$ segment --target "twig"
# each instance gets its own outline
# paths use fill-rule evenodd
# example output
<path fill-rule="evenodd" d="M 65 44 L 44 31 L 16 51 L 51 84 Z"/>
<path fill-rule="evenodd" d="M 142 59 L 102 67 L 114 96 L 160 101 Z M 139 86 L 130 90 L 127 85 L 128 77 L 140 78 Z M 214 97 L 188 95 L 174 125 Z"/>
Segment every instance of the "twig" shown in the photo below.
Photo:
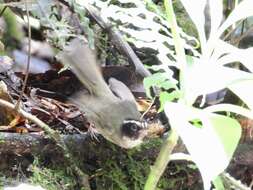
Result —
<path fill-rule="evenodd" d="M 66 160 L 69 164 L 69 167 L 74 171 L 78 178 L 80 183 L 84 186 L 85 189 L 90 190 L 88 179 L 88 175 L 84 173 L 77 167 L 76 163 L 66 145 L 61 137 L 59 133 L 52 129 L 45 123 L 36 117 L 31 114 L 26 112 L 23 110 L 19 108 L 16 111 L 22 116 L 25 118 L 26 118 L 37 125 L 44 130 L 49 137 L 54 140 L 59 147 L 63 150 L 64 156 Z M 17 107 L 13 104 L 9 102 L 2 99 L 0 99 L 0 106 L 2 106 L 12 110 L 15 110 L 16 108 Z"/>
<path fill-rule="evenodd" d="M 145 115 L 149 112 L 152 107 L 157 99 L 157 95 L 156 97 L 154 97 L 151 103 L 144 113 L 141 115 L 141 121 L 143 119 Z"/>
<path fill-rule="evenodd" d="M 31 58 L 31 29 L 29 15 L 28 5 L 27 0 L 25 0 L 25 6 L 27 18 L 28 34 L 28 51 L 27 62 L 26 73 L 22 88 L 21 92 L 17 101 L 15 108 L 15 110 L 18 110 L 20 105 L 21 100 L 23 96 L 27 83 L 29 75 L 30 62 Z"/>
<path fill-rule="evenodd" d="M 5 7 L 1 10 L 0 15 L 1 18 L 2 16 L 5 11 L 7 7 L 8 6 L 3 6 Z"/>

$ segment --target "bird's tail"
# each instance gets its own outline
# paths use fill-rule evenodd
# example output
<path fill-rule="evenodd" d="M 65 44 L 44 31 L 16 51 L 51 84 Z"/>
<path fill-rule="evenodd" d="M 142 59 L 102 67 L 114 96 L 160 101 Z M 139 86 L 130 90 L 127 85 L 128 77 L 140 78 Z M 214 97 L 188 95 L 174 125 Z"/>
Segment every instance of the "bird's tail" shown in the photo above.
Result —
<path fill-rule="evenodd" d="M 111 91 L 104 80 L 99 67 L 98 68 L 95 52 L 89 48 L 88 42 L 82 39 L 76 38 L 70 42 L 68 46 L 65 47 L 63 52 L 60 53 L 58 57 L 63 64 L 68 64 L 79 79 L 85 86 L 89 92 L 93 95 L 97 96 L 101 96 L 112 95 Z"/>

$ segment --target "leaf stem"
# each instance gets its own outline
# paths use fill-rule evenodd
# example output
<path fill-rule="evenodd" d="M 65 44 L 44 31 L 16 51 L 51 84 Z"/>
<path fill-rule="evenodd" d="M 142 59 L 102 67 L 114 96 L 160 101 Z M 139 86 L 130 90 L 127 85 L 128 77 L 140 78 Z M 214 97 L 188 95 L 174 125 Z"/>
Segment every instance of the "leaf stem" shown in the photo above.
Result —
<path fill-rule="evenodd" d="M 181 65 L 179 65 L 180 71 L 179 77 L 180 83 L 180 88 L 182 92 L 182 98 L 185 99 L 185 77 L 186 63 L 186 58 L 183 43 L 181 38 L 174 11 L 172 3 L 172 0 L 164 0 L 164 4 L 166 16 L 168 22 L 171 26 L 171 31 L 175 46 L 176 57 L 177 59 L 177 63 Z"/>
<path fill-rule="evenodd" d="M 155 190 L 156 186 L 166 167 L 170 160 L 170 157 L 171 153 L 176 145 L 178 140 L 178 136 L 175 130 L 172 129 L 169 136 L 168 137 L 164 142 L 162 145 L 160 152 L 153 166 L 151 166 L 151 170 L 149 174 L 148 178 L 144 187 L 144 190 Z"/>
<path fill-rule="evenodd" d="M 176 131 L 172 128 L 170 134 L 167 139 L 166 139 L 162 145 L 160 152 L 154 164 L 151 168 L 148 178 L 144 187 L 144 190 L 155 190 L 156 186 L 166 167 L 170 160 L 170 156 L 173 150 L 177 143 L 179 137 Z M 185 93 L 185 79 L 184 79 L 186 67 L 186 58 L 182 41 L 178 27 L 174 11 L 173 9 L 172 0 L 164 0 L 164 4 L 166 16 L 168 22 L 171 26 L 171 30 L 175 46 L 175 47 L 177 62 L 179 64 L 180 72 L 179 81 L 180 79 L 180 89 L 182 93 L 182 100 L 179 101 L 185 101 L 183 102 L 187 103 Z"/>

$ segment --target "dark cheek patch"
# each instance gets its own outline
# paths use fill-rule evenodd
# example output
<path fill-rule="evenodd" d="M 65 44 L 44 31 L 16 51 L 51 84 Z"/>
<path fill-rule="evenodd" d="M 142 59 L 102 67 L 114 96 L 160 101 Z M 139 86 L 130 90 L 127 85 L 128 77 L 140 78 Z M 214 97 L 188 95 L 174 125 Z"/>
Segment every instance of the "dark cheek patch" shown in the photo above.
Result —
<path fill-rule="evenodd" d="M 140 130 L 142 129 L 140 122 L 138 122 L 132 121 L 134 122 L 129 121 L 128 122 L 124 122 L 122 125 L 121 129 L 122 131 L 122 135 L 128 137 L 132 139 L 138 139 Z"/>

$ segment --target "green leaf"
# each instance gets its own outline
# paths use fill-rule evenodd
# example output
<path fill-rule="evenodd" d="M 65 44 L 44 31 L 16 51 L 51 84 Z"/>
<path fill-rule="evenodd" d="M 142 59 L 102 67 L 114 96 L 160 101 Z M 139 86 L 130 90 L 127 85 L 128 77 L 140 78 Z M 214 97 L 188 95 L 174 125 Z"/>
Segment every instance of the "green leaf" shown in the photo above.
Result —
<path fill-rule="evenodd" d="M 163 12 L 159 10 L 159 6 L 155 7 L 154 3 L 150 0 L 143 1 L 141 0 L 117 0 L 118 3 L 111 3 L 111 0 L 104 1 L 100 1 L 96 0 L 95 2 L 96 6 L 99 10 L 101 16 L 105 22 L 109 22 L 117 27 L 127 40 L 131 40 L 132 44 L 136 47 L 142 49 L 151 49 L 152 51 L 158 53 L 151 53 L 155 56 L 163 63 L 169 64 L 175 66 L 175 56 L 174 48 L 170 48 L 175 46 L 171 36 L 170 26 L 165 17 Z M 183 44 L 185 49 L 190 49 L 194 55 L 200 54 L 187 42 L 191 41 L 194 44 L 198 44 L 195 38 L 185 34 L 181 28 L 179 28 L 180 35 L 184 42 Z M 87 1 L 79 0 L 77 2 L 82 6 L 86 6 Z M 153 7 L 150 11 L 150 4 Z M 88 1 L 91 5 L 94 0 L 92 2 Z M 127 4 L 129 6 L 123 6 Z"/>
<path fill-rule="evenodd" d="M 223 104 L 218 104 L 210 106 L 204 109 L 205 112 L 213 113 L 218 112 L 230 112 L 238 114 L 248 118 L 253 119 L 253 114 L 252 110 L 250 110 L 246 108 L 231 104 L 221 103 Z"/>
<path fill-rule="evenodd" d="M 222 172 L 226 169 L 235 150 L 239 141 L 241 135 L 241 131 L 240 124 L 234 119 L 221 115 L 204 112 L 202 110 L 198 109 L 178 103 L 169 102 L 165 104 L 165 112 L 169 120 L 171 125 L 177 132 L 180 136 L 186 146 L 188 151 L 192 157 L 192 159 L 198 167 L 203 179 L 204 185 L 205 190 L 209 189 L 212 180 Z M 203 127 L 200 128 L 193 125 L 190 121 L 194 121 L 192 120 L 197 119 L 201 120 Z"/>
<path fill-rule="evenodd" d="M 216 190 L 225 190 L 225 188 L 223 184 L 222 178 L 219 176 L 217 176 L 213 181 L 213 185 L 214 185 Z"/>
<path fill-rule="evenodd" d="M 229 85 L 228 88 L 234 93 L 248 106 L 250 110 L 253 110 L 253 99 L 252 95 L 250 91 L 253 87 L 253 80 L 245 80 L 243 81 Z"/>
<path fill-rule="evenodd" d="M 216 44 L 215 50 L 213 55 L 211 56 L 215 59 L 217 59 L 217 64 L 220 65 L 225 65 L 230 63 L 239 62 L 245 66 L 250 72 L 253 72 L 253 65 L 251 59 L 249 59 L 253 53 L 253 48 L 241 49 L 238 48 L 228 43 L 221 40 L 219 40 Z"/>
<path fill-rule="evenodd" d="M 217 31 L 217 35 L 221 35 L 227 28 L 236 22 L 242 19 L 244 19 L 248 17 L 253 16 L 253 1 L 251 0 L 244 0 L 240 2 L 238 6 L 236 6 L 234 10 L 231 12 L 229 16 L 225 21 L 220 27 L 218 33 Z"/>
<path fill-rule="evenodd" d="M 204 45 L 206 48 L 206 52 L 205 50 L 206 55 L 204 56 L 208 57 L 211 56 L 211 55 L 213 51 L 213 47 L 214 49 L 217 42 L 221 36 L 228 28 L 230 26 L 240 20 L 244 19 L 253 15 L 253 1 L 251 0 L 244 0 L 240 2 L 230 14 L 228 17 L 222 24 L 218 29 L 212 29 L 211 27 L 212 35 L 209 39 L 206 45 L 201 43 L 202 47 Z M 218 4 L 212 1 L 209 2 L 215 3 L 213 5 L 214 8 L 215 6 L 219 7 Z M 213 18 L 218 20 L 218 16 L 217 18 Z"/>
<path fill-rule="evenodd" d="M 206 42 L 206 39 L 204 27 L 205 22 L 204 11 L 207 0 L 190 0 L 192 1 L 186 0 L 181 0 L 181 2 L 185 8 L 187 12 L 191 18 L 197 29 L 199 35 L 200 41 L 202 46 L 204 46 Z"/>
<path fill-rule="evenodd" d="M 167 73 L 156 73 L 148 77 L 144 78 L 143 84 L 144 82 L 144 87 L 146 91 L 148 97 L 151 98 L 150 88 L 155 86 L 161 88 L 163 88 L 167 90 L 172 89 L 177 89 L 176 83 L 177 81 L 168 80 L 168 78 Z"/>
<path fill-rule="evenodd" d="M 210 118 L 211 122 L 216 132 L 224 147 L 224 149 L 229 157 L 229 159 L 231 159 L 236 148 L 239 142 L 241 135 L 241 127 L 238 121 L 232 118 L 221 115 L 215 114 L 214 114 L 210 116 Z"/>
<path fill-rule="evenodd" d="M 164 110 L 164 106 L 166 102 L 170 102 L 174 100 L 179 98 L 180 97 L 180 93 L 178 91 L 174 91 L 170 93 L 166 92 L 161 92 L 159 97 L 160 103 L 160 107 L 158 111 L 159 112 L 163 111 Z"/>
<path fill-rule="evenodd" d="M 223 1 L 219 0 L 210 0 L 212 1 L 208 1 L 210 9 L 210 14 L 211 26 L 210 37 L 216 34 L 216 32 L 218 29 L 222 21 L 223 15 Z"/>
<path fill-rule="evenodd" d="M 90 21 L 88 17 L 86 15 L 86 10 L 81 6 L 79 4 L 73 3 L 73 8 L 74 10 L 78 15 L 80 19 L 80 24 L 83 28 L 83 32 L 84 30 L 87 37 L 89 45 L 89 46 L 91 49 L 95 49 L 94 33 L 92 29 L 90 27 Z"/>
<path fill-rule="evenodd" d="M 192 99 L 196 98 L 201 95 L 205 95 L 211 93 L 221 90 L 234 84 L 238 84 L 243 81 L 249 80 L 253 80 L 253 74 L 235 69 L 222 66 L 216 64 L 211 62 L 209 63 L 204 64 L 196 62 L 193 66 L 189 67 L 187 67 L 185 74 L 185 78 L 189 80 L 186 81 L 186 86 L 187 92 L 186 96 L 190 97 L 192 97 L 187 99 Z"/>

